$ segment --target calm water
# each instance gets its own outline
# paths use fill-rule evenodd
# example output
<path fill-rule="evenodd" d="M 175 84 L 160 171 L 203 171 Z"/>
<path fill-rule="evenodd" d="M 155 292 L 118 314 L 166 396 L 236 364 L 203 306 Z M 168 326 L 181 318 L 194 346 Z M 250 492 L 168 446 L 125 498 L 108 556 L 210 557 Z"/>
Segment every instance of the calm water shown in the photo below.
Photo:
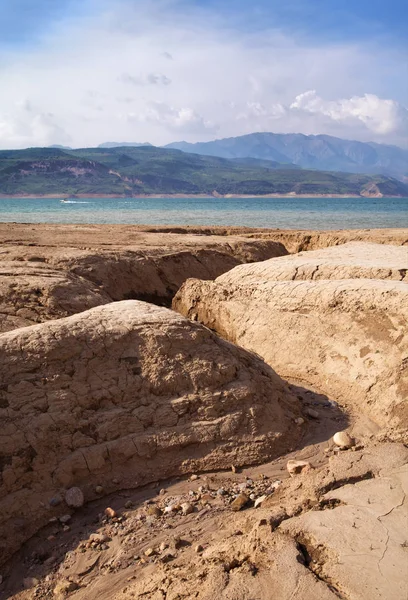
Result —
<path fill-rule="evenodd" d="M 376 199 L 354 198 L 240 198 L 223 199 L 211 198 L 206 199 L 190 198 L 177 199 L 145 198 L 93 199 L 71 200 L 63 204 L 57 199 L 0 199 L 0 222 L 99 223 L 146 224 L 163 224 L 220 225 L 307 229 L 377 228 L 396 227 L 408 227 L 408 198 L 386 198 Z"/>

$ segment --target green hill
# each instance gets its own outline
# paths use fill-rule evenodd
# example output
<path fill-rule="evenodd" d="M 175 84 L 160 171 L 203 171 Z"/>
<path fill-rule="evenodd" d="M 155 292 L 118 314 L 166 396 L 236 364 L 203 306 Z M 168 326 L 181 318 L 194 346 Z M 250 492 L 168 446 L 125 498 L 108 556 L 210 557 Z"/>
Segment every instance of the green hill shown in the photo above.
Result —
<path fill-rule="evenodd" d="M 305 170 L 291 164 L 283 165 L 275 161 L 251 158 L 230 159 L 186 153 L 179 150 L 166 149 L 149 146 L 137 147 L 89 148 L 74 150 L 54 148 L 33 148 L 24 150 L 0 151 L 0 194 L 4 196 L 33 195 L 105 195 L 134 196 L 146 194 L 205 194 L 234 195 L 297 194 L 324 194 L 408 196 L 408 186 L 390 177 L 382 176 Z"/>

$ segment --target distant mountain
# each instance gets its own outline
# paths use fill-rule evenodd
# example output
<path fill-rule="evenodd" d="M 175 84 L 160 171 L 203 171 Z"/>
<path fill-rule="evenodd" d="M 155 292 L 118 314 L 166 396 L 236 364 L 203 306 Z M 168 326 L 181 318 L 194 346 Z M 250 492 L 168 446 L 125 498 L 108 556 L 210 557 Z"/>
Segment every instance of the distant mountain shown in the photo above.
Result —
<path fill-rule="evenodd" d="M 185 153 L 179 150 L 166 149 L 149 146 L 140 147 L 88 148 L 73 150 L 63 150 L 55 148 L 32 148 L 24 150 L 0 151 L 0 196 L 49 195 L 97 195 L 136 196 L 147 194 L 205 194 L 217 196 L 234 195 L 246 195 L 250 196 L 274 194 L 332 195 L 393 196 L 408 196 L 408 186 L 387 176 L 325 172 L 314 170 L 305 170 L 289 164 L 285 169 L 278 163 L 264 159 L 229 159 Z"/>
<path fill-rule="evenodd" d="M 65 150 L 71 150 L 72 148 L 68 146 L 58 145 L 59 144 L 56 144 L 49 146 L 49 148 L 53 148 Z"/>
<path fill-rule="evenodd" d="M 106 142 L 99 145 L 98 148 L 107 148 L 128 147 L 136 147 L 151 146 L 153 145 L 147 142 L 143 143 L 121 142 L 123 143 L 111 142 Z"/>
<path fill-rule="evenodd" d="M 165 147 L 177 149 L 187 152 L 210 156 L 217 156 L 227 158 L 239 158 L 250 157 L 271 160 L 281 163 L 292 163 L 303 168 L 358 173 L 383 174 L 391 176 L 404 181 L 408 181 L 408 151 L 395 146 L 346 140 L 326 135 L 281 134 L 267 133 L 255 133 L 247 135 L 200 143 L 175 142 Z"/>

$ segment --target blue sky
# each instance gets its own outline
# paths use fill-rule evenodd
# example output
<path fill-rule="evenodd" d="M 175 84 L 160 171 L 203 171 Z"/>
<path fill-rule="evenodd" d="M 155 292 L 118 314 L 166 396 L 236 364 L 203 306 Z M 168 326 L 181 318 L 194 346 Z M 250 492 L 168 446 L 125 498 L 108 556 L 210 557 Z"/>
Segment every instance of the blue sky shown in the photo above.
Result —
<path fill-rule="evenodd" d="M 308 0 L 286 0 L 285 2 L 272 0 L 258 0 L 254 2 L 243 0 L 190 0 L 183 2 L 174 2 L 174 10 L 190 11 L 198 7 L 217 13 L 239 30 L 262 30 L 270 27 L 293 31 L 303 35 L 313 36 L 317 35 L 323 39 L 333 36 L 337 39 L 377 38 L 382 35 L 392 44 L 407 44 L 408 4 L 405 0 Z M 49 28 L 58 27 L 66 20 L 95 16 L 120 3 L 113 0 L 34 0 L 0 0 L 0 44 L 23 45 L 30 43 L 36 44 Z M 138 6 L 137 0 L 128 0 L 128 4 Z"/>
<path fill-rule="evenodd" d="M 26 144 L 65 143 L 76 145 L 94 144 L 120 136 L 122 141 L 146 140 L 159 144 L 183 138 L 194 141 L 261 130 L 332 134 L 350 138 L 408 145 L 407 95 L 408 89 L 407 3 L 400 0 L 343 0 L 256 0 L 252 2 L 241 0 L 0 0 L 0 147 L 18 147 Z"/>

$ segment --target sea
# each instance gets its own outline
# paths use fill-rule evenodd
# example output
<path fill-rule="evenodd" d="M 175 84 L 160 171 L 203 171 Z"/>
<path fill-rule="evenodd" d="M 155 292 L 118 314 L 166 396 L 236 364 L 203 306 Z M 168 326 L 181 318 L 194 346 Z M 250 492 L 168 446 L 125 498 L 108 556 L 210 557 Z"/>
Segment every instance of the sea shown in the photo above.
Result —
<path fill-rule="evenodd" d="M 320 197 L 228 198 L 90 198 L 72 199 L 62 202 L 58 199 L 42 198 L 0 198 L 0 222 L 39 223 L 78 223 L 168 225 L 214 225 L 259 227 L 289 229 L 359 229 L 408 227 L 408 198 L 324 198 Z"/>

